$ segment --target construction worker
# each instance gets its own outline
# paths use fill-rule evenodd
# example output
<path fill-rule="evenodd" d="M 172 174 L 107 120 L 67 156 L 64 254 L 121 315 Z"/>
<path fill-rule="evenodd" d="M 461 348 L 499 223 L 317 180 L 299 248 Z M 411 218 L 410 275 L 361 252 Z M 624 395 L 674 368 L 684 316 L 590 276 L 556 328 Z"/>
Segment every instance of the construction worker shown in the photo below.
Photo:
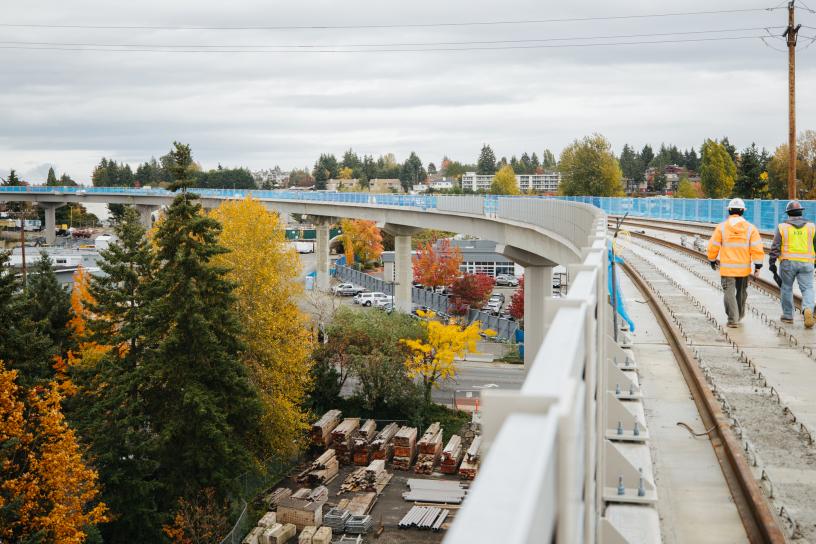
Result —
<path fill-rule="evenodd" d="M 797 280 L 802 296 L 802 304 L 805 328 L 811 329 L 814 325 L 814 264 L 816 257 L 814 250 L 814 239 L 816 235 L 816 226 L 802 217 L 804 210 L 800 202 L 792 199 L 786 206 L 787 220 L 777 226 L 769 257 L 769 268 L 773 274 L 777 272 L 776 260 L 780 260 L 782 322 L 792 324 L 794 312 L 793 293 L 793 283 Z"/>
<path fill-rule="evenodd" d="M 724 304 L 728 319 L 727 326 L 735 329 L 744 316 L 748 281 L 753 263 L 755 277 L 759 274 L 764 262 L 764 252 L 758 229 L 742 217 L 746 206 L 741 198 L 733 198 L 728 205 L 729 218 L 716 227 L 709 241 L 707 255 L 713 271 L 719 267 L 722 287 L 724 292 Z"/>

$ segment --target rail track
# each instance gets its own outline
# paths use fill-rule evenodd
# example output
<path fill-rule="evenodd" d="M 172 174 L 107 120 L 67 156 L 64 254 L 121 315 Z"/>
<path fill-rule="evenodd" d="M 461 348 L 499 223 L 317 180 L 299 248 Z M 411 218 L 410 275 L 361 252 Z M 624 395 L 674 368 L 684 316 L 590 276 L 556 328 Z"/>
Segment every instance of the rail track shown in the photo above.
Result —
<path fill-rule="evenodd" d="M 715 225 L 704 225 L 691 223 L 687 224 L 680 222 L 641 218 L 627 218 L 622 225 L 626 225 L 649 229 L 658 230 L 671 233 L 689 235 L 689 234 L 709 237 Z M 771 242 L 774 237 L 772 233 L 764 232 L 760 231 L 760 237 L 767 242 Z"/>
<path fill-rule="evenodd" d="M 750 464 L 743 453 L 743 447 L 732 430 L 729 421 L 707 383 L 703 373 L 694 356 L 684 341 L 683 334 L 670 316 L 670 310 L 660 302 L 639 272 L 627 262 L 622 264 L 623 269 L 644 297 L 656 318 L 666 338 L 688 386 L 724 476 L 750 543 L 786 543 L 785 536 L 760 487 L 752 472 Z"/>

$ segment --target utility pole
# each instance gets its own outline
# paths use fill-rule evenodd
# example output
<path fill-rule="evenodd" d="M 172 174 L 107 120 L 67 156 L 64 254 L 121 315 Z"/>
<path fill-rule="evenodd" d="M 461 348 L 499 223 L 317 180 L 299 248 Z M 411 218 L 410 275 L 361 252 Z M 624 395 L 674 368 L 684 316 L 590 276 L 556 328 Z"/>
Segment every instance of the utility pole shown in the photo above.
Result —
<path fill-rule="evenodd" d="M 791 0 L 788 4 L 788 26 L 783 36 L 787 38 L 789 65 L 789 137 L 788 179 L 787 181 L 788 191 L 788 199 L 797 199 L 796 182 L 796 168 L 797 158 L 795 102 L 795 51 L 797 43 L 798 31 L 802 25 L 795 25 L 795 0 Z"/>
<path fill-rule="evenodd" d="M 22 269 L 22 275 L 23 291 L 27 291 L 27 268 L 25 247 L 26 249 L 25 240 L 25 225 L 26 215 L 25 208 L 26 204 L 23 202 L 21 209 L 19 216 L 20 216 L 20 239 L 21 247 Z"/>

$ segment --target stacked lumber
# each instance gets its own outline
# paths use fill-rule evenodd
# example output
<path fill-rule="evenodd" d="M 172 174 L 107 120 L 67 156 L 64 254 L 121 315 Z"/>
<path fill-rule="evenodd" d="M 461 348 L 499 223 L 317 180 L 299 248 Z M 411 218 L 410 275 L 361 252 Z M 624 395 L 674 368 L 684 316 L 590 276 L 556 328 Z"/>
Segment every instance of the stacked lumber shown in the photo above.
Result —
<path fill-rule="evenodd" d="M 341 485 L 338 494 L 346 492 L 363 491 L 374 491 L 379 495 L 391 479 L 392 475 L 385 470 L 385 460 L 373 460 L 368 467 L 355 469 Z"/>
<path fill-rule="evenodd" d="M 303 471 L 295 477 L 296 481 L 301 482 L 307 482 L 312 485 L 320 485 L 330 482 L 337 474 L 339 470 L 339 464 L 334 449 L 328 449 L 316 459 Z"/>
<path fill-rule="evenodd" d="M 300 488 L 292 494 L 290 498 L 295 499 L 303 500 L 307 500 L 312 491 L 312 488 Z"/>
<path fill-rule="evenodd" d="M 334 429 L 331 434 L 333 447 L 341 464 L 351 464 L 352 441 L 360 426 L 360 418 L 346 418 L 338 425 Z"/>
<path fill-rule="evenodd" d="M 418 454 L 417 461 L 414 471 L 418 474 L 431 474 L 438 460 L 442 450 L 443 431 L 439 422 L 435 422 L 430 425 L 421 438 L 418 443 Z"/>
<path fill-rule="evenodd" d="M 399 426 L 395 423 L 391 423 L 377 433 L 371 443 L 371 458 L 377 460 L 391 461 L 393 454 L 393 439 L 399 430 Z"/>
<path fill-rule="evenodd" d="M 285 524 L 277 523 L 272 527 L 264 530 L 259 539 L 259 544 L 283 544 L 287 542 L 296 535 L 297 530 L 294 524 Z"/>
<path fill-rule="evenodd" d="M 317 529 L 317 530 L 312 538 L 312 544 L 331 544 L 332 540 L 332 530 L 328 527 L 324 526 Z"/>
<path fill-rule="evenodd" d="M 328 498 L 329 492 L 327 487 L 321 485 L 315 488 L 310 492 L 306 498 L 307 500 L 315 502 L 327 502 Z"/>
<path fill-rule="evenodd" d="M 377 492 L 366 492 L 355 495 L 347 504 L 345 508 L 348 510 L 351 515 L 361 516 L 369 513 L 377 499 Z"/>
<path fill-rule="evenodd" d="M 262 527 L 257 527 L 252 529 L 248 535 L 242 540 L 242 544 L 259 544 L 261 535 L 262 536 L 265 529 Z"/>
<path fill-rule="evenodd" d="M 459 474 L 460 478 L 468 480 L 473 480 L 475 477 L 479 467 L 479 450 L 481 442 L 481 436 L 476 436 L 467 451 L 459 469 Z"/>
<path fill-rule="evenodd" d="M 320 526 L 323 521 L 323 502 L 314 502 L 302 499 L 290 498 L 282 500 L 278 506 L 277 513 L 277 522 L 281 524 L 292 524 L 299 529 L 309 526 Z"/>
<path fill-rule="evenodd" d="M 446 445 L 442 453 L 442 457 L 440 467 L 440 471 L 445 474 L 456 474 L 463 455 L 463 446 L 461 437 L 457 435 L 453 435 Z"/>
<path fill-rule="evenodd" d="M 286 488 L 277 488 L 272 492 L 268 494 L 264 497 L 264 502 L 269 509 L 275 509 L 279 501 L 284 498 L 291 496 L 292 493 L 290 489 Z"/>
<path fill-rule="evenodd" d="M 408 470 L 412 464 L 416 453 L 416 448 L 417 428 L 404 426 L 396 434 L 393 439 L 394 445 L 393 468 L 400 470 Z"/>
<path fill-rule="evenodd" d="M 352 459 L 354 464 L 358 466 L 366 466 L 369 462 L 371 454 L 371 443 L 376 434 L 376 422 L 373 420 L 367 420 L 364 424 L 360 426 L 358 433 L 354 436 L 352 444 Z"/>
<path fill-rule="evenodd" d="M 316 422 L 312 426 L 310 435 L 313 446 L 320 446 L 324 448 L 328 447 L 331 442 L 331 432 L 340 424 L 342 413 L 340 410 L 331 410 L 327 412 Z"/>
<path fill-rule="evenodd" d="M 298 537 L 298 544 L 313 544 L 313 539 L 314 535 L 318 528 L 314 526 L 306 526 Z"/>
<path fill-rule="evenodd" d="M 273 526 L 277 521 L 275 512 L 270 511 L 263 515 L 259 521 L 257 525 L 259 527 L 268 528 Z"/>

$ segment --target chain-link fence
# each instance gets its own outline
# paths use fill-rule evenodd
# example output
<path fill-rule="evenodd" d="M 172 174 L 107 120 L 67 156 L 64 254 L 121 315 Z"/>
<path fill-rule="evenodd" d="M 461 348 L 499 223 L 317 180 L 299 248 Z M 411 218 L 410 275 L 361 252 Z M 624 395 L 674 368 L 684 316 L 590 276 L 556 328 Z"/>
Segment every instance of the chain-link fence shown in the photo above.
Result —
<path fill-rule="evenodd" d="M 235 523 L 230 531 L 219 544 L 241 544 L 243 538 L 254 525 L 255 520 L 251 519 L 252 510 L 250 506 L 253 500 L 259 493 L 282 479 L 294 464 L 293 460 L 283 460 L 276 457 L 269 457 L 257 469 L 246 472 L 236 478 L 238 498 L 233 502 L 237 502 L 236 509 L 239 513 Z"/>
<path fill-rule="evenodd" d="M 468 316 L 468 323 L 478 320 L 482 329 L 491 329 L 496 332 L 496 338 L 504 340 L 513 339 L 518 325 L 516 321 L 503 318 L 475 309 L 470 309 Z M 393 284 L 386 281 L 345 266 L 336 265 L 336 277 L 372 291 L 377 291 L 393 295 Z M 428 308 L 437 313 L 450 314 L 450 302 L 447 296 L 426 289 L 412 288 L 412 303 L 418 306 Z"/>

